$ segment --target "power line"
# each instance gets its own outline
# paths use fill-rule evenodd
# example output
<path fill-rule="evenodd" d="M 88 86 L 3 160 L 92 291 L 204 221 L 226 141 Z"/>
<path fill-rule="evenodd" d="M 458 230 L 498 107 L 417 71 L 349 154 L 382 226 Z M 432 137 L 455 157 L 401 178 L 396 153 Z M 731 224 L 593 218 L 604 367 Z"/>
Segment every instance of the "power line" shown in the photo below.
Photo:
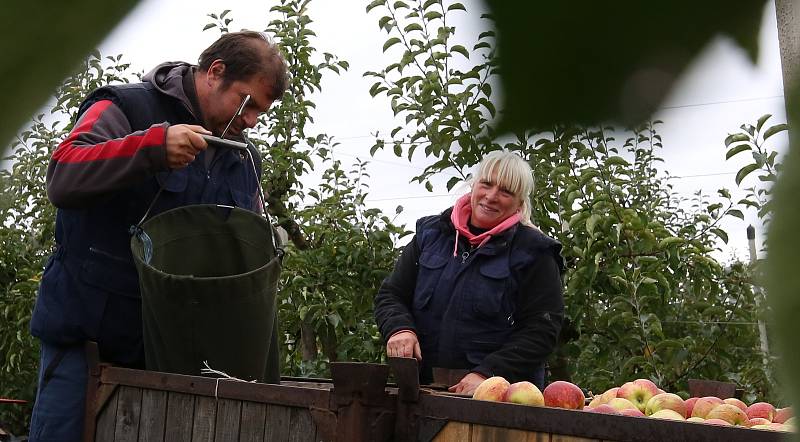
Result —
<path fill-rule="evenodd" d="M 740 99 L 701 103 L 689 104 L 683 105 L 669 106 L 658 108 L 658 110 L 665 110 L 708 106 L 715 105 L 757 101 L 768 100 L 780 98 L 784 98 L 784 95 L 781 95 Z"/>

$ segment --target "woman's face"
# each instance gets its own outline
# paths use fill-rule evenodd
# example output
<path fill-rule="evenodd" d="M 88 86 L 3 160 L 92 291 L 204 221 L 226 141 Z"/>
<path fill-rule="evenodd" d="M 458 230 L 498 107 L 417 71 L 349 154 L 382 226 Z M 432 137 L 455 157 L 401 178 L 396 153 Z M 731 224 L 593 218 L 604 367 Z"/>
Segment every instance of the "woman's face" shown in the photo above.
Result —
<path fill-rule="evenodd" d="M 493 175 L 488 179 L 484 179 L 479 181 L 473 186 L 470 203 L 472 208 L 471 221 L 473 226 L 483 229 L 491 229 L 502 222 L 509 217 L 516 213 L 521 208 L 521 200 L 508 190 L 503 188 L 497 184 Z"/>

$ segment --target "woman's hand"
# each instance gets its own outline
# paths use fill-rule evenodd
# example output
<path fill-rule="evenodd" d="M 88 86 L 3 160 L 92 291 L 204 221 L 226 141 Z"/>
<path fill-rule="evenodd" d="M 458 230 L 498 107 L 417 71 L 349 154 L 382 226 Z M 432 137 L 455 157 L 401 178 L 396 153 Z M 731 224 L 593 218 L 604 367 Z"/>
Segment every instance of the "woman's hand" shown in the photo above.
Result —
<path fill-rule="evenodd" d="M 473 394 L 475 390 L 486 378 L 482 374 L 471 372 L 466 375 L 456 384 L 448 388 L 448 391 L 456 393 L 467 394 Z"/>
<path fill-rule="evenodd" d="M 417 336 L 413 331 L 405 330 L 396 333 L 389 338 L 387 342 L 387 356 L 392 357 L 413 357 L 418 360 L 422 360 L 420 346 Z"/>

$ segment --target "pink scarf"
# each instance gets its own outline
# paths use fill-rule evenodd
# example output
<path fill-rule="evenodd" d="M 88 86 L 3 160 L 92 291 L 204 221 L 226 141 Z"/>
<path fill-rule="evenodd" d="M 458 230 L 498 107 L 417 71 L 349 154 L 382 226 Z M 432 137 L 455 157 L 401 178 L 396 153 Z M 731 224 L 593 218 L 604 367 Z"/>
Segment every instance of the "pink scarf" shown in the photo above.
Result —
<path fill-rule="evenodd" d="M 493 236 L 500 234 L 513 226 L 519 222 L 520 218 L 518 213 L 513 214 L 491 229 L 478 235 L 471 233 L 468 226 L 472 210 L 470 202 L 471 194 L 470 192 L 457 200 L 453 207 L 451 215 L 451 221 L 456 229 L 456 235 L 453 256 L 457 256 L 457 251 L 459 235 L 464 235 L 472 245 L 482 246 Z"/>

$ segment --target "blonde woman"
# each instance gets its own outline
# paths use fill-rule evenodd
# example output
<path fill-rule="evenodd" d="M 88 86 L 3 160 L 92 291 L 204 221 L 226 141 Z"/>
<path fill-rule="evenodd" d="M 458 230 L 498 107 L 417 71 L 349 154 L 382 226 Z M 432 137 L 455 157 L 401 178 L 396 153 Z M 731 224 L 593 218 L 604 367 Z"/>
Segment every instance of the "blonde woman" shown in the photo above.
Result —
<path fill-rule="evenodd" d="M 477 167 L 470 192 L 441 214 L 422 218 L 417 221 L 415 236 L 404 249 L 392 273 L 383 283 L 374 301 L 376 322 L 386 342 L 387 356 L 416 357 L 420 362 L 422 383 L 432 382 L 432 367 L 439 367 L 471 370 L 450 391 L 469 394 L 487 377 L 499 375 L 513 382 L 526 380 L 544 388 L 544 363 L 555 347 L 563 316 L 561 245 L 531 224 L 529 198 L 533 190 L 533 176 L 529 165 L 516 153 L 496 150 L 488 154 Z"/>

